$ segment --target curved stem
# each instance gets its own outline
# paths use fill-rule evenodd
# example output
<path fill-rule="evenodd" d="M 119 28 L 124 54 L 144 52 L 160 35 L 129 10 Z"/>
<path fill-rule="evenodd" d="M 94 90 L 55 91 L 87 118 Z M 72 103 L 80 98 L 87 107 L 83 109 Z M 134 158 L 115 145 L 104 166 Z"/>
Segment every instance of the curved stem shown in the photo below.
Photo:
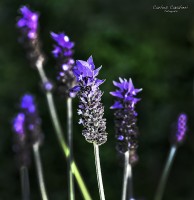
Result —
<path fill-rule="evenodd" d="M 61 147 L 66 158 L 70 157 L 69 156 L 69 149 L 68 144 L 67 146 L 64 136 L 63 138 L 63 134 L 61 126 L 57 115 L 52 93 L 48 91 L 46 91 L 46 96 L 49 110 L 52 121 L 55 131 L 58 141 Z M 73 173 L 74 174 L 79 187 L 82 194 L 85 200 L 90 200 L 92 199 L 87 189 L 83 179 L 75 162 L 75 160 L 71 165 Z M 44 83 L 48 81 L 48 79 L 43 69 L 43 67 L 41 63 L 37 62 L 37 67 L 42 83 Z"/>
<path fill-rule="evenodd" d="M 30 188 L 29 181 L 28 168 L 26 166 L 22 166 L 20 169 L 21 182 L 22 194 L 22 200 L 30 200 Z"/>
<path fill-rule="evenodd" d="M 99 146 L 97 144 L 93 143 L 94 147 L 94 152 L 95 160 L 96 170 L 98 185 L 99 190 L 100 200 L 105 200 L 105 198 L 103 184 L 101 170 L 100 162 L 99 151 Z"/>
<path fill-rule="evenodd" d="M 69 191 L 68 189 L 69 200 L 73 200 L 75 199 L 74 196 L 74 185 L 73 174 L 71 166 L 71 164 L 73 160 L 73 139 L 72 122 L 72 114 L 73 116 L 72 107 L 72 98 L 67 98 L 67 116 L 68 124 L 67 129 L 68 135 L 67 133 L 68 139 L 69 152 L 68 165 L 68 181 Z"/>
<path fill-rule="evenodd" d="M 162 176 L 160 180 L 159 185 L 156 192 L 155 200 L 161 200 L 163 196 L 164 190 L 166 185 L 167 179 L 169 175 L 170 170 L 174 159 L 177 148 L 177 146 L 173 145 L 170 150 L 169 155 L 166 162 L 164 170 L 162 174 Z"/>
<path fill-rule="evenodd" d="M 41 192 L 42 200 L 48 200 L 48 198 L 45 185 L 43 175 L 42 165 L 39 151 L 39 144 L 37 143 L 33 145 L 33 150 L 34 156 L 36 167 L 38 179 L 40 191 Z"/>
<path fill-rule="evenodd" d="M 126 151 L 124 155 L 125 157 L 124 166 L 123 181 L 122 196 L 122 200 L 126 200 L 127 192 L 127 186 L 128 178 L 129 170 L 128 166 L 129 160 L 129 151 L 127 151 L 127 153 Z"/>

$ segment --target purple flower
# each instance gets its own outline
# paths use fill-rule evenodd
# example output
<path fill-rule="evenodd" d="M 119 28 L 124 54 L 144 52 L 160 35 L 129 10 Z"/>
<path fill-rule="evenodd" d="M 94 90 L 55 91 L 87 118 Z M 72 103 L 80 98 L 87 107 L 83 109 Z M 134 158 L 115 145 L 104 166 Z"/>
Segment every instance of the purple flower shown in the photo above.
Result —
<path fill-rule="evenodd" d="M 42 141 L 42 136 L 41 125 L 41 121 L 36 107 L 35 100 L 33 96 L 29 94 L 25 94 L 21 99 L 20 106 L 20 110 L 17 116 L 14 118 L 13 123 L 13 130 L 16 134 L 15 135 L 15 141 L 14 150 L 16 153 L 17 158 L 19 165 L 28 165 L 30 161 L 29 155 L 30 153 L 30 149 L 35 143 L 39 143 L 39 145 Z"/>
<path fill-rule="evenodd" d="M 52 52 L 55 57 L 65 56 L 69 56 L 68 57 L 73 55 L 73 53 L 72 48 L 74 47 L 74 43 L 70 41 L 69 37 L 63 33 L 55 34 L 57 33 L 51 32 L 51 36 L 52 38 L 56 43 L 56 45 L 54 45 L 54 50 Z"/>
<path fill-rule="evenodd" d="M 141 89 L 135 89 L 134 87 L 131 79 L 130 78 L 128 82 L 126 79 L 119 78 L 120 82 L 113 81 L 113 83 L 116 87 L 120 88 L 119 89 L 113 92 L 110 92 L 111 95 L 119 99 L 117 100 L 114 105 L 110 108 L 113 109 L 120 108 L 122 106 L 121 103 L 121 101 L 130 102 L 133 108 L 133 106 L 141 99 L 133 97 L 139 92 L 143 90 Z M 120 102 L 119 98 L 121 100 Z"/>
<path fill-rule="evenodd" d="M 38 33 L 39 15 L 37 12 L 33 12 L 30 8 L 26 6 L 22 6 L 20 9 L 21 16 L 17 21 L 17 27 L 20 31 L 21 35 L 19 39 L 19 43 L 20 41 L 24 46 L 25 50 L 26 48 L 28 58 L 30 59 L 32 67 L 36 68 L 42 66 L 45 59 L 45 57 L 41 50 L 41 44 Z"/>
<path fill-rule="evenodd" d="M 13 129 L 16 134 L 24 135 L 25 133 L 25 127 L 24 129 L 25 121 L 25 117 L 24 113 L 18 113 L 18 115 L 14 118 L 13 123 Z"/>
<path fill-rule="evenodd" d="M 69 37 L 63 33 L 55 34 L 57 33 L 51 32 L 51 36 L 52 38 L 55 42 L 54 49 L 52 52 L 53 56 L 57 59 L 58 65 L 57 76 L 58 84 L 58 88 L 59 92 L 65 96 L 72 97 L 74 97 L 74 94 L 70 93 L 69 91 L 75 84 L 75 76 L 73 75 L 72 68 L 74 65 L 74 59 L 72 58 L 73 52 L 74 43 L 70 41 Z"/>
<path fill-rule="evenodd" d="M 115 92 L 110 92 L 110 94 L 116 98 L 116 100 L 114 104 L 110 108 L 115 110 L 114 117 L 115 115 L 115 125 L 117 144 L 117 150 L 122 153 L 124 153 L 129 150 L 134 153 L 133 154 L 133 158 L 138 145 L 137 146 L 137 141 L 138 129 L 136 125 L 136 120 L 137 114 L 135 110 L 135 106 L 138 101 L 140 101 L 140 99 L 135 97 L 136 96 L 138 92 L 142 91 L 142 89 L 136 89 L 133 84 L 131 79 L 130 78 L 128 82 L 126 79 L 119 78 L 120 82 L 113 81 L 113 84 L 118 88 Z"/>
<path fill-rule="evenodd" d="M 80 101 L 78 111 L 78 115 L 81 115 L 80 119 L 79 124 L 82 124 L 84 127 L 84 131 L 83 129 L 82 134 L 88 142 L 93 143 L 100 145 L 106 142 L 107 138 L 106 127 L 106 119 L 103 118 L 104 112 L 104 108 L 102 105 L 101 101 L 101 97 L 103 93 L 100 91 L 99 87 L 104 81 L 97 78 L 96 77 L 98 74 L 101 68 L 95 69 L 95 66 L 93 62 L 92 55 L 87 61 L 77 60 L 75 65 L 73 69 L 74 75 L 76 76 L 78 85 L 77 85 L 71 89 L 72 94 L 73 93 L 77 93 L 77 95 Z"/>
<path fill-rule="evenodd" d="M 177 129 L 176 138 L 176 142 L 179 143 L 180 143 L 184 140 L 187 129 L 187 115 L 183 113 L 181 113 L 178 118 Z"/>
<path fill-rule="evenodd" d="M 27 6 L 23 6 L 20 8 L 20 12 L 22 16 L 17 22 L 17 27 L 21 29 L 24 34 L 31 40 L 31 39 L 35 39 L 37 36 L 38 24 L 38 20 L 39 16 L 38 13 L 31 11 Z"/>
<path fill-rule="evenodd" d="M 28 94 L 27 94 L 23 96 L 21 100 L 21 105 L 20 105 L 22 109 L 26 109 L 29 113 L 34 113 L 36 109 L 34 101 L 34 97 L 32 95 Z"/>

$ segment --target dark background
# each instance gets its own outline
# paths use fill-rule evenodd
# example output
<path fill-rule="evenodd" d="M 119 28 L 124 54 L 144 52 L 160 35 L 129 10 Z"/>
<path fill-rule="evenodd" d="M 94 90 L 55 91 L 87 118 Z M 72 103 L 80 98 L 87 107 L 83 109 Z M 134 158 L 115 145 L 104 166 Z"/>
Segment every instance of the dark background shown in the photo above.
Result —
<path fill-rule="evenodd" d="M 122 183 L 122 165 L 115 149 L 113 114 L 109 109 L 114 100 L 108 93 L 114 89 L 111 80 L 118 80 L 118 77 L 132 78 L 135 86 L 139 88 L 143 87 L 143 92 L 138 94 L 143 100 L 137 104 L 138 118 L 138 126 L 140 131 L 138 152 L 139 156 L 139 162 L 134 168 L 134 189 L 135 197 L 149 200 L 153 198 L 170 146 L 170 136 L 172 132 L 172 126 L 180 112 L 187 112 L 189 120 L 189 129 L 186 141 L 178 150 L 167 185 L 164 197 L 165 200 L 194 200 L 193 186 L 194 182 L 194 163 L 193 106 L 194 96 L 193 92 L 194 58 L 194 4 L 192 0 L 176 1 L 113 0 L 48 0 L 44 1 L 36 0 L 23 1 L 15 0 L 0 0 L 0 200 L 21 199 L 19 173 L 16 167 L 12 147 L 12 141 L 13 135 L 11 125 L 12 118 L 18 111 L 19 98 L 25 93 L 29 92 L 35 95 L 42 120 L 42 127 L 45 134 L 45 142 L 41 149 L 41 153 L 47 189 L 50 199 L 60 200 L 67 199 L 67 185 L 66 162 L 58 145 L 50 119 L 45 97 L 39 86 L 40 82 L 37 72 L 31 68 L 23 48 L 18 42 L 18 33 L 15 26 L 18 10 L 21 5 L 28 4 L 32 9 L 40 12 L 40 35 L 43 45 L 43 49 L 48 58 L 45 67 L 45 72 L 55 82 L 55 61 L 51 54 L 53 43 L 49 35 L 50 31 L 58 32 L 63 30 L 76 44 L 74 58 L 85 60 L 92 54 L 96 66 L 104 65 L 99 76 L 107 81 L 100 87 L 104 91 L 103 100 L 107 122 L 107 130 L 109 134 L 107 143 L 100 147 L 101 162 L 106 196 L 108 200 L 120 199 Z M 99 199 L 96 179 L 92 145 L 86 142 L 81 134 L 82 127 L 77 124 L 78 117 L 76 113 L 77 101 L 75 99 L 74 122 L 74 151 L 76 160 L 94 200 Z M 54 94 L 60 119 L 65 131 L 66 129 L 66 113 L 65 100 Z M 33 161 L 30 170 L 30 179 L 32 199 L 41 199 L 39 193 Z M 188 9 L 173 13 L 166 13 L 162 10 L 154 10 L 153 5 L 188 5 Z M 79 191 L 76 187 L 76 199 L 82 199 Z"/>

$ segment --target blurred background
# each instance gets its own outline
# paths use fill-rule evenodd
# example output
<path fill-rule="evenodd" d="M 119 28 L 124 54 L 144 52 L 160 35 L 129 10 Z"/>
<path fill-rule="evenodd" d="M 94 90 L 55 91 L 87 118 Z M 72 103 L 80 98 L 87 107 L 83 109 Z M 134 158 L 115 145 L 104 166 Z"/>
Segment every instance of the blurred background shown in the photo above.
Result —
<path fill-rule="evenodd" d="M 41 154 L 43 161 L 44 174 L 47 188 L 50 199 L 60 200 L 67 199 L 67 181 L 66 162 L 57 141 L 50 119 L 44 95 L 40 88 L 40 81 L 37 71 L 31 68 L 24 49 L 18 42 L 18 32 L 15 25 L 19 7 L 25 4 L 29 5 L 32 9 L 40 12 L 40 35 L 44 51 L 47 57 L 45 68 L 47 74 L 55 83 L 56 65 L 51 53 L 53 43 L 49 35 L 49 31 L 60 32 L 64 31 L 76 45 L 74 58 L 85 60 L 92 54 L 96 66 L 104 65 L 99 76 L 107 81 L 100 87 L 104 91 L 103 100 L 107 122 L 108 141 L 100 149 L 101 161 L 105 192 L 108 200 L 120 199 L 121 193 L 123 171 L 121 161 L 115 149 L 113 113 L 109 108 L 114 100 L 108 93 L 114 89 L 112 80 L 118 80 L 118 77 L 132 78 L 135 86 L 144 90 L 138 96 L 143 99 L 137 105 L 138 116 L 139 138 L 139 147 L 138 151 L 139 161 L 134 168 L 134 193 L 136 198 L 149 200 L 153 198 L 170 146 L 170 137 L 172 133 L 172 126 L 176 121 L 179 113 L 184 112 L 188 114 L 189 122 L 189 129 L 185 143 L 179 148 L 173 164 L 172 169 L 167 185 L 164 197 L 165 200 L 194 200 L 193 186 L 194 182 L 194 122 L 194 116 L 193 112 L 194 98 L 194 2 L 190 0 L 178 1 L 111 0 L 49 0 L 45 1 L 33 0 L 24 1 L 0 0 L 0 200 L 17 200 L 21 199 L 19 171 L 16 167 L 13 150 L 13 134 L 11 126 L 11 121 L 17 112 L 20 98 L 24 93 L 28 92 L 35 95 L 42 120 L 42 126 L 45 136 L 44 144 L 41 148 Z M 99 199 L 96 179 L 92 145 L 86 142 L 81 133 L 82 127 L 77 124 L 78 117 L 76 111 L 78 100 L 74 100 L 74 150 L 75 158 L 94 200 Z M 65 100 L 54 94 L 57 110 L 64 130 L 66 130 L 66 113 Z M 40 199 L 35 169 L 32 161 L 30 172 L 31 195 L 33 200 Z M 153 9 L 153 5 L 162 6 L 160 5 L 188 6 L 187 10 L 180 10 L 175 13 L 166 13 L 162 10 Z M 76 186 L 76 199 L 82 199 L 79 190 Z"/>

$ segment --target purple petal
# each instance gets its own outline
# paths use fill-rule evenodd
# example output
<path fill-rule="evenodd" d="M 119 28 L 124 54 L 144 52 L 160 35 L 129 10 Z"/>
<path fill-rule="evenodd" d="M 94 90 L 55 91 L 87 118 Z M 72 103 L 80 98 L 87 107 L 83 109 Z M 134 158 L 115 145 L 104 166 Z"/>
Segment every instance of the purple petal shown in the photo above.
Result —
<path fill-rule="evenodd" d="M 69 90 L 72 92 L 76 92 L 80 91 L 81 87 L 79 86 L 75 86 Z"/>
<path fill-rule="evenodd" d="M 123 86 L 124 85 L 118 82 L 114 81 L 113 80 L 113 85 L 115 85 L 115 86 L 120 88 L 122 91 L 124 89 Z"/>
<path fill-rule="evenodd" d="M 111 95 L 119 98 L 123 98 L 122 94 L 118 91 L 114 91 L 116 92 L 110 92 Z"/>
<path fill-rule="evenodd" d="M 26 20 L 22 18 L 18 20 L 17 25 L 19 28 L 24 27 L 26 24 Z"/>
<path fill-rule="evenodd" d="M 58 37 L 58 34 L 54 33 L 55 32 L 50 32 L 51 37 L 56 41 Z"/>
<path fill-rule="evenodd" d="M 76 64 L 78 68 L 81 67 L 85 66 L 83 67 L 89 67 L 88 63 L 86 61 L 78 60 L 77 59 Z"/>
<path fill-rule="evenodd" d="M 71 41 L 65 43 L 65 48 L 70 49 L 72 49 L 74 46 L 74 42 L 69 42 Z"/>
<path fill-rule="evenodd" d="M 68 57 L 73 55 L 73 51 L 69 49 L 64 52 L 64 56 L 67 56 Z"/>
<path fill-rule="evenodd" d="M 20 8 L 20 11 L 24 16 L 29 17 L 33 14 L 32 13 L 30 9 L 26 6 L 24 6 Z"/>
<path fill-rule="evenodd" d="M 61 52 L 61 48 L 55 45 L 54 46 L 54 51 L 53 49 L 52 54 L 55 56 L 53 57 L 58 57 Z"/>
<path fill-rule="evenodd" d="M 13 127 L 14 131 L 18 134 L 24 134 L 24 127 L 25 115 L 23 113 L 19 113 L 15 118 L 13 122 Z"/>
<path fill-rule="evenodd" d="M 116 101 L 110 108 L 111 109 L 119 109 L 123 108 L 123 106 L 120 102 Z"/>
<path fill-rule="evenodd" d="M 94 76 L 97 76 L 98 75 L 100 70 L 101 70 L 102 66 L 101 66 L 95 70 L 94 71 Z"/>
<path fill-rule="evenodd" d="M 123 81 L 123 79 L 119 77 L 120 82 L 122 83 Z"/>
<path fill-rule="evenodd" d="M 95 68 L 95 66 L 93 61 L 93 57 L 91 56 L 90 56 L 87 61 L 91 67 L 92 70 L 96 69 Z"/>
<path fill-rule="evenodd" d="M 105 82 L 105 80 L 104 80 L 96 79 L 96 83 L 95 81 L 97 87 L 100 87 L 98 86 Z"/>

